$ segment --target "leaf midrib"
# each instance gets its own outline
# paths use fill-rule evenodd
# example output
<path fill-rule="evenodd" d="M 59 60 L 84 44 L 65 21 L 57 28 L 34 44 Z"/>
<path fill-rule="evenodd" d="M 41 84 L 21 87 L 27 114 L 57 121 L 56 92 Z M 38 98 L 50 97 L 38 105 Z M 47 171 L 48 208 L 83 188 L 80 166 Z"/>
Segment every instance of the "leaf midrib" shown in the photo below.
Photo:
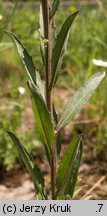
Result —
<path fill-rule="evenodd" d="M 76 108 L 86 96 L 86 93 L 79 101 L 75 107 L 73 109 L 67 116 L 65 120 L 63 120 L 60 126 L 61 118 L 57 127 L 57 131 L 58 133 L 59 129 L 61 129 L 62 125 L 64 125 L 64 121 L 65 123 L 67 118 L 68 119 L 71 114 L 72 113 L 73 113 Z M 97 85 L 95 89 L 94 90 L 93 92 L 92 90 L 92 94 L 90 93 L 91 94 L 90 97 L 94 92 L 98 85 Z M 67 103 L 66 106 L 67 108 Z M 90 85 L 91 85 L 91 84 L 90 83 Z M 79 91 L 78 90 L 78 92 L 79 92 Z M 87 92 L 88 94 L 88 91 Z M 75 95 L 74 94 L 74 96 L 75 96 Z M 87 104 L 87 101 L 86 102 Z M 69 102 L 68 101 L 68 103 L 69 103 Z M 72 119 L 71 118 L 71 120 L 72 120 Z"/>
<path fill-rule="evenodd" d="M 38 114 L 39 114 L 40 121 L 42 131 L 47 145 L 48 148 L 49 146 L 49 150 L 51 153 L 51 149 L 50 146 L 48 142 L 47 135 L 46 137 L 44 130 L 45 132 L 45 127 L 43 125 L 45 124 L 41 124 L 41 122 L 43 122 L 40 114 L 38 113 L 40 113 L 38 107 L 37 103 L 36 105 Z M 35 101 L 34 99 L 35 103 L 37 102 Z M 52 144 L 52 141 L 51 142 Z M 44 142 L 44 144 L 45 144 L 45 143 Z"/>
<path fill-rule="evenodd" d="M 69 170 L 70 164 L 71 166 L 72 161 L 75 156 L 76 150 L 78 146 L 78 144 L 77 144 L 74 150 L 74 154 L 73 154 L 71 159 L 70 160 L 68 168 L 63 178 L 62 184 L 61 185 L 58 191 L 58 196 L 60 193 L 61 189 L 63 186 L 67 177 L 68 176 L 70 171 Z M 66 186 L 65 185 L 65 187 L 66 187 Z"/>

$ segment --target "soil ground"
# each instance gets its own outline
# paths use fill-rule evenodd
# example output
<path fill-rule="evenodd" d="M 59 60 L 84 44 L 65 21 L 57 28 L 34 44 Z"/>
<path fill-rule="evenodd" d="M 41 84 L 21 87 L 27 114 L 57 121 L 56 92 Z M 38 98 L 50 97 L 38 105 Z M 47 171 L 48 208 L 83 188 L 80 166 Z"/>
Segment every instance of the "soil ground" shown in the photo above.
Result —
<path fill-rule="evenodd" d="M 79 178 L 80 182 L 79 185 L 80 185 L 82 189 L 78 196 L 77 195 L 76 199 L 84 199 L 91 195 L 93 197 L 90 199 L 101 200 L 107 200 L 107 162 L 94 160 L 93 161 L 87 160 L 87 154 L 84 153 L 82 163 L 79 172 Z M 2 177 L 0 183 L 0 200 L 30 200 L 35 199 L 34 189 L 29 174 L 25 171 L 27 170 L 23 169 L 18 165 L 16 165 L 13 170 L 10 171 L 5 173 L 2 173 Z M 49 170 L 46 162 L 44 163 L 43 159 L 37 157 L 36 161 L 41 168 L 44 174 L 44 176 L 46 180 L 46 184 L 49 185 Z M 49 187 L 47 187 L 48 193 L 49 191 Z"/>

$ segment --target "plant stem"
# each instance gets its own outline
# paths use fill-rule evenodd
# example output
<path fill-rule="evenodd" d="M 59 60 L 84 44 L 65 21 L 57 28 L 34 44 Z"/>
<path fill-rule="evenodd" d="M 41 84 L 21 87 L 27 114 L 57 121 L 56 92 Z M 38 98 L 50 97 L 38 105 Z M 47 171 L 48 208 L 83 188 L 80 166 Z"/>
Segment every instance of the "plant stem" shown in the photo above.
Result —
<path fill-rule="evenodd" d="M 57 160 L 56 155 L 56 142 L 53 146 L 53 150 L 51 160 L 51 181 L 52 195 L 52 200 L 55 200 L 56 194 L 56 158 Z"/>
<path fill-rule="evenodd" d="M 51 73 L 51 23 L 49 15 L 49 1 L 47 0 L 41 0 L 42 8 L 43 16 L 44 32 L 44 36 L 45 52 L 45 67 L 46 89 L 46 100 L 48 109 L 51 115 L 52 111 L 52 107 L 51 92 L 49 89 L 49 84 Z"/>
<path fill-rule="evenodd" d="M 46 85 L 46 99 L 47 107 L 50 113 L 51 119 L 52 120 L 53 120 L 53 116 L 52 99 L 52 92 L 49 87 L 50 83 L 51 73 L 51 56 L 52 52 L 51 45 L 51 21 L 49 12 L 50 12 L 49 0 L 41 0 L 42 6 L 43 17 L 44 31 L 44 38 L 46 43 L 45 44 L 45 67 Z M 56 180 L 56 146 L 54 143 L 51 155 L 51 181 L 52 195 L 52 199 L 55 199 Z"/>

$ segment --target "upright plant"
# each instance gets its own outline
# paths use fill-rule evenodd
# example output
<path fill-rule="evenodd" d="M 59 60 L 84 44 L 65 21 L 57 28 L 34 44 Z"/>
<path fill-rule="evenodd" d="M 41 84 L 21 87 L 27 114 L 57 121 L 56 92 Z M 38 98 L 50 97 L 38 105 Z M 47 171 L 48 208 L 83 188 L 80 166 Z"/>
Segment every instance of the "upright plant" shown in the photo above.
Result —
<path fill-rule="evenodd" d="M 92 95 L 104 77 L 106 73 L 96 73 L 87 81 L 84 84 L 68 101 L 62 113 L 60 119 L 57 113 L 53 101 L 52 92 L 58 79 L 60 72 L 61 65 L 66 48 L 71 27 L 74 20 L 78 14 L 78 11 L 70 15 L 65 21 L 58 35 L 55 34 L 55 15 L 59 6 L 60 0 L 55 0 L 51 1 L 47 0 L 40 0 L 40 46 L 41 54 L 43 62 L 45 75 L 45 82 L 42 81 L 39 73 L 37 69 L 34 65 L 32 59 L 27 50 L 16 36 L 12 32 L 7 32 L 13 39 L 17 47 L 20 56 L 25 66 L 27 73 L 29 77 L 28 86 L 30 93 L 34 115 L 36 122 L 36 126 L 38 130 L 40 137 L 44 147 L 46 155 L 50 168 L 51 192 L 50 190 L 51 199 L 72 199 L 74 192 L 75 187 L 82 154 L 82 148 L 83 142 L 81 137 L 75 137 L 70 143 L 61 160 L 60 158 L 61 146 L 61 136 L 60 132 L 62 128 L 72 121 L 75 116 L 82 108 L 86 103 Z M 42 174 L 31 155 L 29 154 L 24 145 L 21 144 L 19 140 L 12 132 L 8 131 L 8 133 L 16 146 L 17 149 L 29 172 L 31 174 L 35 189 L 37 199 L 49 199 L 48 194 L 46 194 L 45 185 L 44 179 Z"/>

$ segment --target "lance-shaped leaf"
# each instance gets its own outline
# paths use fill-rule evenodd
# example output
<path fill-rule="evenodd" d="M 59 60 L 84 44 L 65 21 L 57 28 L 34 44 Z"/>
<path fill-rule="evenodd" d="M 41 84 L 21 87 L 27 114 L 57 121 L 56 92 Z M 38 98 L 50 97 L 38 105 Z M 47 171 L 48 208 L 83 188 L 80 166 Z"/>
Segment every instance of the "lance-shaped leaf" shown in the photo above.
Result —
<path fill-rule="evenodd" d="M 78 11 L 69 16 L 63 25 L 56 39 L 55 44 L 53 48 L 52 55 L 52 77 L 50 87 L 51 89 L 55 84 L 56 80 L 59 74 L 60 67 L 62 62 L 64 52 L 66 48 L 67 43 L 70 30 L 72 24 L 74 20 L 78 13 Z"/>
<path fill-rule="evenodd" d="M 100 72 L 95 74 L 90 78 L 89 79 L 89 80 L 85 82 L 83 86 L 77 91 L 76 92 L 73 97 L 70 98 L 67 104 L 66 104 L 60 120 L 59 121 L 57 128 L 57 131 L 63 127 L 71 121 L 75 116 L 83 107 L 89 100 L 100 83 L 105 76 L 105 72 Z"/>
<path fill-rule="evenodd" d="M 34 91 L 31 87 L 31 83 L 28 83 L 28 87 L 29 87 L 31 93 L 32 105 L 33 110 L 36 123 L 37 127 L 37 129 L 41 138 L 42 142 L 47 148 L 50 154 L 51 151 L 52 153 L 52 148 L 54 140 L 54 132 L 53 125 L 51 121 L 50 115 L 47 108 L 45 103 L 41 96 L 42 95 L 39 95 L 37 91 Z"/>
<path fill-rule="evenodd" d="M 52 5 L 51 19 L 52 19 L 58 9 L 60 2 L 60 0 L 53 0 Z"/>
<path fill-rule="evenodd" d="M 60 154 L 61 148 L 61 131 L 59 131 L 56 138 L 56 142 L 57 156 L 61 155 Z M 54 103 L 53 105 L 53 110 L 54 124 L 55 129 L 56 127 L 57 126 L 59 117 L 55 109 Z"/>
<path fill-rule="evenodd" d="M 69 181 L 69 179 L 71 176 L 72 169 L 74 166 L 75 158 L 78 147 L 80 144 L 80 138 L 76 137 L 77 138 L 74 138 L 72 142 L 69 145 L 60 163 L 57 175 L 56 186 L 57 184 L 57 196 L 60 196 L 65 194 L 65 192 L 67 185 Z"/>
<path fill-rule="evenodd" d="M 8 133 L 16 147 L 18 151 L 20 156 L 24 163 L 27 169 L 32 177 L 34 185 L 36 192 L 37 195 L 39 199 L 46 199 L 46 195 L 44 193 L 44 180 L 41 173 L 40 169 L 36 166 L 35 162 L 31 155 L 27 152 L 26 148 L 21 144 L 19 140 L 12 132 L 8 131 Z"/>
<path fill-rule="evenodd" d="M 78 144 L 77 150 L 75 156 L 74 162 L 70 175 L 69 179 L 65 192 L 66 195 L 70 195 L 72 197 L 74 193 L 75 186 L 77 181 L 78 172 L 81 160 L 83 148 L 83 142 L 81 138 Z"/>
<path fill-rule="evenodd" d="M 18 52 L 26 69 L 27 73 L 30 78 L 30 79 L 38 89 L 43 98 L 45 99 L 44 83 L 42 81 L 40 77 L 39 73 L 34 64 L 32 58 L 29 54 L 27 50 L 23 45 L 16 35 L 11 32 L 5 31 L 7 33 L 12 37 L 17 47 Z"/>
<path fill-rule="evenodd" d="M 46 99 L 45 94 L 45 84 L 41 79 L 39 72 L 37 72 L 36 75 L 36 79 L 37 85 L 33 87 L 39 92 L 40 96 L 41 95 L 45 102 Z"/>
<path fill-rule="evenodd" d="M 18 51 L 19 54 L 23 62 L 23 64 L 24 64 L 27 71 L 28 75 L 30 78 L 34 83 L 35 85 L 36 83 L 36 69 L 33 63 L 33 61 L 30 55 L 29 55 L 27 50 L 20 41 L 16 35 L 11 32 L 5 31 L 7 33 L 12 37 L 17 47 Z"/>

